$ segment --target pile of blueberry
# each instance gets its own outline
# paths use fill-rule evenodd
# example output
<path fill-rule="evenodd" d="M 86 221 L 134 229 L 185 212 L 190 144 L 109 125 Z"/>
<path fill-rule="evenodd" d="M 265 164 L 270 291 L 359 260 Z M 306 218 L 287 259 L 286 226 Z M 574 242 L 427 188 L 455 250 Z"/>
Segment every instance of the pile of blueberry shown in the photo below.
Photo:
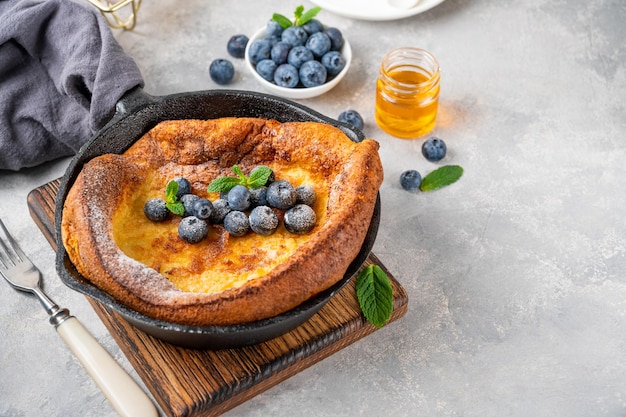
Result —
<path fill-rule="evenodd" d="M 341 72 L 346 65 L 346 61 L 340 51 L 344 43 L 342 32 L 335 27 L 325 28 L 318 19 L 313 19 L 301 26 L 290 26 L 285 29 L 274 20 L 270 20 L 266 27 L 266 36 L 251 43 L 249 50 L 248 57 L 258 73 L 262 78 L 279 86 L 288 88 L 320 86 Z"/>
<path fill-rule="evenodd" d="M 317 195 L 311 186 L 303 185 L 295 187 L 287 180 L 275 180 L 273 172 L 265 185 L 258 188 L 251 188 L 241 185 L 236 185 L 227 192 L 220 193 L 220 197 L 213 202 L 191 193 L 191 186 L 188 180 L 183 177 L 173 178 L 178 184 L 176 200 L 184 205 L 184 213 L 178 228 L 179 237 L 190 243 L 198 243 L 207 237 L 210 225 L 220 224 L 233 236 L 243 236 L 251 230 L 256 233 L 267 236 L 272 234 L 279 228 L 280 216 L 287 231 L 294 234 L 306 234 L 312 230 L 316 222 L 316 214 L 312 207 Z M 144 213 L 150 221 L 161 222 L 168 218 L 170 211 L 165 200 L 153 197 L 144 204 Z"/>

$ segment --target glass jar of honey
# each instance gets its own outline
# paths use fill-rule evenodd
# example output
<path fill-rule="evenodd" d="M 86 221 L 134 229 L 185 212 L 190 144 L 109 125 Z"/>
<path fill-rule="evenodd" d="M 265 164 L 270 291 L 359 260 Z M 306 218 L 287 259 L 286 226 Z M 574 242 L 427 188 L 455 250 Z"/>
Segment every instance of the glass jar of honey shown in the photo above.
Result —
<path fill-rule="evenodd" d="M 433 55 L 426 50 L 409 47 L 405 47 L 390 51 L 382 60 L 376 87 L 376 103 L 375 118 L 377 123 L 385 132 L 400 138 L 414 138 L 422 136 L 430 132 L 435 126 L 438 107 L 440 72 L 439 64 Z"/>

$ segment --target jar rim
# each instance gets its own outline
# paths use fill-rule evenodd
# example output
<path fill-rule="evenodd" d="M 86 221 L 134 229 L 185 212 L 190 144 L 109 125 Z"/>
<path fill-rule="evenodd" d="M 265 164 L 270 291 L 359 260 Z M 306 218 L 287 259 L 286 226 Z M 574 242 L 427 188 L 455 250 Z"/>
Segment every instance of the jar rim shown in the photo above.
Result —
<path fill-rule="evenodd" d="M 413 47 L 401 47 L 389 51 L 383 58 L 380 69 L 382 73 L 387 73 L 392 66 L 406 65 L 420 68 L 429 74 L 429 80 L 415 85 L 419 85 L 432 82 L 433 78 L 438 78 L 441 70 L 439 63 L 432 53 L 424 49 Z"/>

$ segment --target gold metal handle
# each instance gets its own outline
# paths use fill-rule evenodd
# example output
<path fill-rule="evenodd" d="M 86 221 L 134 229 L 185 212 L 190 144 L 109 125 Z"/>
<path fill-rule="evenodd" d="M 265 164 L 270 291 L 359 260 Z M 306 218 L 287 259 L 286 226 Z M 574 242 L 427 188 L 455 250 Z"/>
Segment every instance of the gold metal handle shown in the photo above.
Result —
<path fill-rule="evenodd" d="M 86 0 L 98 9 L 111 27 L 116 29 L 133 30 L 136 24 L 138 10 L 141 4 L 141 0 L 122 0 L 115 2 L 95 0 Z M 124 9 L 125 17 L 121 17 L 119 13 Z"/>

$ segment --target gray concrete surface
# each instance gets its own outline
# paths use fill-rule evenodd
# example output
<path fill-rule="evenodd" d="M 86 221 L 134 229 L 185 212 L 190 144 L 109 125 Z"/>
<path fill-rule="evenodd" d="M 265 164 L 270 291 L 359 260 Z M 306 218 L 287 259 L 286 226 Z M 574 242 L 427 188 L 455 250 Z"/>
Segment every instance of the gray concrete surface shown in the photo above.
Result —
<path fill-rule="evenodd" d="M 366 118 L 365 134 L 378 140 L 386 176 L 382 189 L 382 221 L 374 251 L 406 289 L 411 299 L 407 316 L 230 411 L 228 416 L 519 416 L 620 417 L 626 414 L 626 163 L 626 5 L 620 0 L 495 2 L 484 0 L 447 0 L 428 12 L 393 22 L 358 21 L 323 12 L 320 19 L 343 30 L 353 46 L 354 62 L 346 79 L 329 94 L 300 102 L 332 118 L 352 107 Z M 227 56 L 225 45 L 231 34 L 252 34 L 276 11 L 288 14 L 299 3 L 226 1 L 144 1 L 133 32 L 114 31 L 118 40 L 139 65 L 146 80 L 146 91 L 155 95 L 218 88 L 207 75 L 211 60 Z M 114 416 L 114 411 L 55 333 L 36 301 L 0 283 L 0 415 L 7 417 L 34 416 Z M 385 135 L 374 123 L 374 84 L 380 60 L 387 51 L 400 46 L 418 46 L 433 52 L 442 65 L 441 115 L 434 133 L 448 142 L 449 153 L 443 163 L 463 165 L 466 173 L 456 185 L 430 193 L 414 194 L 401 190 L 398 179 L 402 170 L 417 169 L 425 173 L 437 167 L 419 154 L 422 140 L 404 141 Z M 49 295 L 76 314 L 126 369 L 136 375 L 83 296 L 64 287 L 55 275 L 52 251 L 27 213 L 26 196 L 29 190 L 63 174 L 67 159 L 17 173 L 0 172 L 0 216 L 44 272 Z M 260 90 L 241 62 L 234 60 L 237 76 L 229 88 Z"/>

